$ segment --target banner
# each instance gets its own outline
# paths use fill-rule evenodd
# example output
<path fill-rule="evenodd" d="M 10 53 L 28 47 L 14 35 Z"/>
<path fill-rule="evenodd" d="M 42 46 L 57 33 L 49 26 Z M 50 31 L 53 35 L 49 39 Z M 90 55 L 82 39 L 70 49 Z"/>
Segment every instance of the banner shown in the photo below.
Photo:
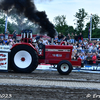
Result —
<path fill-rule="evenodd" d="M 0 70 L 3 71 L 7 71 L 8 69 L 8 53 L 1 53 L 0 51 Z"/>
<path fill-rule="evenodd" d="M 12 46 L 8 45 L 0 45 L 0 52 L 10 52 L 12 50 L 10 50 Z"/>
<path fill-rule="evenodd" d="M 7 22 L 8 16 L 6 17 L 5 28 L 5 33 L 7 30 Z"/>

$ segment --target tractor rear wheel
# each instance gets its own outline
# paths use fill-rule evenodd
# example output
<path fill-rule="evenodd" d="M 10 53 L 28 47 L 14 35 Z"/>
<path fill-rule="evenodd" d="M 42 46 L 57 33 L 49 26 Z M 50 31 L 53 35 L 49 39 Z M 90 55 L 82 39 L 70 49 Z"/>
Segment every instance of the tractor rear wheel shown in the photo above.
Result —
<path fill-rule="evenodd" d="M 22 44 L 23 45 L 18 45 L 14 47 L 11 51 L 10 63 L 11 67 L 15 72 L 22 73 L 30 73 L 36 69 L 38 64 L 38 55 L 36 51 L 37 50 L 33 50 L 35 49 L 30 46 Z"/>
<path fill-rule="evenodd" d="M 67 75 L 71 72 L 73 68 L 72 69 L 72 65 L 69 61 L 63 60 L 59 62 L 57 66 L 57 68 L 58 72 L 62 75 Z"/>

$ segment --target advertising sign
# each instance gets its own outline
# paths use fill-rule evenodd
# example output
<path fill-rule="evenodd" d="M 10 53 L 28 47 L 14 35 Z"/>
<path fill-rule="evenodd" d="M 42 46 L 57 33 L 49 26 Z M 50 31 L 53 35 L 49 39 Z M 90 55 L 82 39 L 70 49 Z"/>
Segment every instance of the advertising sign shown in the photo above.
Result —
<path fill-rule="evenodd" d="M 0 71 L 8 71 L 8 52 L 10 52 L 10 50 L 11 46 L 5 45 L 0 45 Z"/>
<path fill-rule="evenodd" d="M 0 70 L 5 71 L 9 70 L 8 69 L 8 53 L 4 53 L 0 52 Z"/>
<path fill-rule="evenodd" d="M 10 51 L 11 46 L 7 45 L 0 45 L 0 52 L 5 52 L 3 51 L 7 52 L 11 52 Z"/>

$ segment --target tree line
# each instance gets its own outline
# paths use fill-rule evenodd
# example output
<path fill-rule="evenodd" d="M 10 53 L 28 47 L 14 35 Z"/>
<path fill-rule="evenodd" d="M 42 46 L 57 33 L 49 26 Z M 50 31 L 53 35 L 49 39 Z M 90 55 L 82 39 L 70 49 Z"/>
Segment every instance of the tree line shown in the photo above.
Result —
<path fill-rule="evenodd" d="M 58 31 L 56 32 L 60 32 L 67 36 L 68 33 L 72 34 L 70 33 L 72 33 L 76 34 L 74 33 L 79 34 L 81 31 L 82 33 L 84 38 L 88 38 L 88 35 L 90 27 L 90 15 L 86 12 L 84 8 L 82 8 L 78 10 L 74 16 L 75 18 L 73 22 L 74 23 L 76 27 L 75 28 L 72 26 L 70 26 L 67 24 L 66 17 L 65 15 L 62 15 L 54 17 L 54 21 L 53 19 L 55 28 Z M 7 27 L 10 33 L 13 33 L 14 30 L 17 30 L 18 33 L 20 33 L 22 29 L 28 28 L 26 29 L 32 29 L 34 34 L 38 33 L 39 31 L 40 26 L 36 25 L 36 24 L 31 22 L 22 15 L 21 16 L 14 14 L 8 14 L 9 19 L 10 19 L 7 24 Z M 96 14 L 92 14 L 92 38 L 100 38 L 100 28 L 99 26 L 100 22 L 99 21 L 100 17 Z M 2 11 L 0 11 L 0 34 L 3 33 L 4 33 L 5 27 L 6 16 L 4 12 Z"/>
<path fill-rule="evenodd" d="M 99 27 L 100 23 L 99 21 L 100 17 L 96 14 L 88 15 L 88 13 L 84 11 L 86 10 L 82 8 L 83 9 L 79 9 L 74 16 L 75 17 L 74 22 L 76 23 L 74 23 L 76 27 L 75 28 L 72 26 L 67 25 L 66 16 L 65 15 L 57 16 L 54 18 L 55 27 L 58 32 L 62 32 L 65 36 L 66 35 L 69 33 L 72 34 L 70 33 L 79 34 L 81 32 L 82 33 L 84 38 L 88 38 L 88 35 L 90 31 L 90 18 L 92 15 L 92 38 L 100 38 L 100 25 Z"/>

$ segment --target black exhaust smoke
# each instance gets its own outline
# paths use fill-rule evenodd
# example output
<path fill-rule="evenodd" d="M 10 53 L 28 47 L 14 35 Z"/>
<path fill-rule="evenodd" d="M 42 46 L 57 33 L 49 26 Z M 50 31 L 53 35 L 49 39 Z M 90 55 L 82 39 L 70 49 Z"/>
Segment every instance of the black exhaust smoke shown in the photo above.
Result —
<path fill-rule="evenodd" d="M 20 14 L 18 15 L 24 14 L 25 16 L 26 17 L 31 21 L 36 23 L 40 25 L 41 26 L 41 30 L 45 32 L 47 32 L 48 36 L 52 37 L 50 38 L 54 38 L 54 37 L 56 33 L 54 26 L 49 20 L 47 17 L 46 13 L 43 11 L 41 12 L 37 10 L 36 9 L 34 2 L 33 2 L 30 0 L 0 0 L 0 9 L 4 10 L 5 11 L 10 12 L 14 9 L 16 9 L 17 12 L 14 12 Z"/>

